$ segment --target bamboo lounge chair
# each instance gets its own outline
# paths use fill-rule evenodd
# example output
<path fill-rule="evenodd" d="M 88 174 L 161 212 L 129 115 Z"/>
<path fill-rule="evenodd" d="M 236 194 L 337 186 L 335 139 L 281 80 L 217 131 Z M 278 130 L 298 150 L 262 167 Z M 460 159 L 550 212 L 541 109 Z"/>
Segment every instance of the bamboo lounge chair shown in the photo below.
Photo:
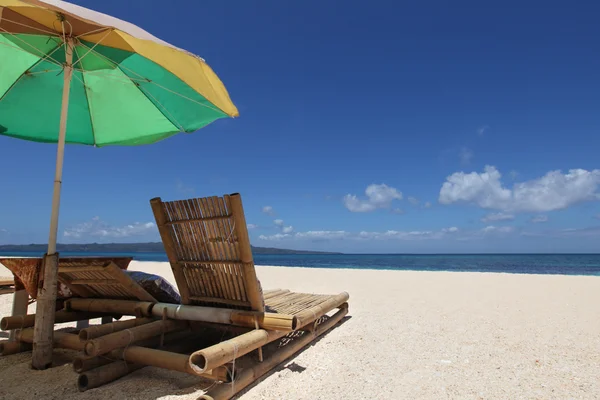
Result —
<path fill-rule="evenodd" d="M 56 304 L 60 309 L 64 300 L 74 295 L 89 298 L 109 298 L 136 299 L 148 301 L 154 301 L 153 297 L 122 271 L 127 269 L 132 257 L 67 257 L 60 259 L 58 269 L 58 278 L 57 297 L 60 301 Z M 0 258 L 0 263 L 10 270 L 14 275 L 13 296 L 13 307 L 12 316 L 25 316 L 29 305 L 36 301 L 41 278 L 43 274 L 43 258 L 27 257 L 23 258 L 13 257 L 9 258 Z M 80 328 L 87 326 L 87 321 L 82 313 L 72 314 L 59 313 L 58 318 L 59 322 L 77 321 Z M 21 321 L 19 328 L 29 327 L 33 326 L 33 314 Z M 16 331 L 11 329 L 10 338 L 14 339 Z M 111 318 L 106 317 L 102 322 L 107 323 Z M 6 331 L 6 326 L 1 328 Z"/>
<path fill-rule="evenodd" d="M 220 308 L 241 311 L 236 314 L 233 310 L 228 314 L 231 321 L 240 325 L 251 326 L 252 321 L 257 329 L 215 346 L 195 353 L 190 360 L 195 367 L 206 371 L 230 361 L 233 354 L 240 356 L 278 339 L 290 331 L 301 330 L 311 332 L 288 348 L 279 349 L 269 358 L 239 373 L 233 383 L 219 385 L 204 398 L 227 399 L 309 343 L 315 337 L 337 323 L 347 312 L 348 293 L 325 295 L 298 293 L 282 290 L 262 291 L 255 270 L 242 203 L 240 194 L 164 202 L 159 197 L 150 201 L 160 234 L 180 292 L 183 304 L 215 308 L 215 315 Z M 325 322 L 323 316 L 335 309 L 340 310 Z M 252 314 L 243 314 L 244 310 Z"/>

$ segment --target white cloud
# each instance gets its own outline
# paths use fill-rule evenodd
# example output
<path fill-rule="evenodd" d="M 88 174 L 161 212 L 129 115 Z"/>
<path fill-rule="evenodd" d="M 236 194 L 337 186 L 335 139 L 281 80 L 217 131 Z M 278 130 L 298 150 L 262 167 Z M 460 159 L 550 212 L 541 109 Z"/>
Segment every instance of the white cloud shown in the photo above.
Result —
<path fill-rule="evenodd" d="M 258 239 L 276 241 L 285 239 L 312 240 L 339 240 L 343 239 L 362 240 L 415 240 L 438 239 L 457 234 L 459 230 L 456 226 L 434 231 L 400 231 L 390 230 L 382 232 L 372 232 L 362 231 L 358 233 L 354 233 L 342 230 L 338 231 L 316 231 L 298 232 L 294 234 L 283 233 L 279 233 L 272 235 L 261 235 Z"/>
<path fill-rule="evenodd" d="M 75 225 L 64 230 L 63 235 L 66 238 L 74 238 L 76 239 L 90 237 L 119 238 L 125 238 L 134 236 L 138 236 L 150 233 L 156 230 L 155 224 L 151 222 L 142 223 L 138 222 L 131 224 L 120 226 L 112 226 L 104 222 L 99 217 L 95 217 L 90 221 Z"/>
<path fill-rule="evenodd" d="M 515 218 L 514 214 L 509 214 L 501 212 L 497 212 L 499 213 L 492 213 L 488 214 L 481 219 L 482 222 L 505 221 L 514 220 Z"/>
<path fill-rule="evenodd" d="M 419 200 L 415 197 L 410 196 L 407 198 L 408 202 L 409 202 L 413 205 L 415 205 L 415 206 L 419 204 Z"/>
<path fill-rule="evenodd" d="M 477 133 L 479 136 L 483 136 L 485 133 L 485 132 L 489 130 L 489 126 L 488 125 L 484 125 L 477 129 Z"/>
<path fill-rule="evenodd" d="M 498 232 L 499 233 L 510 233 L 514 231 L 514 227 L 510 226 L 505 226 L 497 227 L 492 225 L 484 227 L 481 231 L 485 234 L 486 233 Z"/>
<path fill-rule="evenodd" d="M 544 223 L 548 221 L 548 217 L 545 215 L 539 215 L 532 217 L 531 220 L 532 223 Z"/>
<path fill-rule="evenodd" d="M 269 215 L 274 215 L 274 210 L 272 206 L 265 206 L 262 208 L 262 212 Z"/>
<path fill-rule="evenodd" d="M 248 224 L 247 225 L 247 229 L 250 230 L 255 229 L 259 226 L 255 224 L 250 224 L 252 223 Z"/>
<path fill-rule="evenodd" d="M 293 230 L 293 226 L 287 226 L 282 228 L 282 233 L 287 234 L 292 233 L 294 229 Z"/>
<path fill-rule="evenodd" d="M 278 234 L 270 235 L 260 235 L 259 238 L 261 240 L 279 240 L 291 237 L 292 236 L 288 234 L 276 233 Z"/>
<path fill-rule="evenodd" d="M 564 175 L 561 171 L 551 171 L 539 178 L 532 180 L 514 184 L 512 189 L 505 188 L 500 181 L 501 174 L 494 166 L 486 166 L 483 173 L 471 172 L 472 173 L 457 172 L 449 176 L 439 192 L 439 203 L 448 204 L 459 202 L 471 203 L 483 208 L 517 212 L 545 212 L 567 208 L 571 205 L 585 201 L 598 200 L 600 196 L 597 192 L 600 181 L 600 170 L 573 169 Z"/>
<path fill-rule="evenodd" d="M 515 170 L 511 170 L 509 173 L 509 176 L 513 179 L 511 180 L 516 180 L 519 174 L 519 172 Z"/>
<path fill-rule="evenodd" d="M 406 212 L 402 209 L 398 208 L 394 208 L 392 211 L 392 213 L 401 215 L 405 213 Z"/>
<path fill-rule="evenodd" d="M 430 208 L 432 207 L 432 203 L 428 201 L 429 202 L 425 202 L 423 207 L 426 208 Z"/>
<path fill-rule="evenodd" d="M 341 230 L 343 231 L 315 231 L 299 232 L 294 235 L 298 238 L 319 239 L 323 240 L 332 239 L 342 239 L 347 237 L 350 235 L 348 232 Z"/>
<path fill-rule="evenodd" d="M 471 160 L 473 157 L 473 152 L 469 149 L 463 146 L 459 152 L 459 157 L 461 164 L 465 165 L 469 164 Z"/>
<path fill-rule="evenodd" d="M 277 219 L 273 221 L 275 225 L 280 227 L 284 225 L 284 221 L 281 219 Z"/>
<path fill-rule="evenodd" d="M 5 233 L 9 232 L 8 231 L 8 230 L 4 228 L 0 228 L 0 232 Z"/>
<path fill-rule="evenodd" d="M 447 233 L 455 233 L 459 231 L 460 230 L 456 227 L 449 227 L 451 228 L 446 228 L 442 229 L 442 232 Z"/>
<path fill-rule="evenodd" d="M 347 209 L 352 212 L 369 212 L 383 208 L 389 208 L 393 200 L 400 200 L 403 198 L 402 193 L 395 188 L 387 186 L 386 184 L 371 184 L 366 188 L 365 193 L 367 198 L 363 200 L 358 198 L 357 196 L 348 194 L 344 197 L 343 202 Z"/>
<path fill-rule="evenodd" d="M 521 235 L 525 236 L 544 237 L 560 238 L 569 237 L 593 237 L 600 236 L 600 229 L 599 225 L 594 227 L 578 228 L 554 229 L 542 231 L 531 232 L 525 231 L 521 232 Z"/>

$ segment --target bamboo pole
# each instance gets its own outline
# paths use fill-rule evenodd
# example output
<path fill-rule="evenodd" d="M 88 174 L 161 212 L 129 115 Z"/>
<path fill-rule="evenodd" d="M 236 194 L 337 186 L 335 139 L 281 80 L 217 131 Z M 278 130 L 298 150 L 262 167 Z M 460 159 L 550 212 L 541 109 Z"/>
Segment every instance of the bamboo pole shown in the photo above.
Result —
<path fill-rule="evenodd" d="M 0 355 L 5 356 L 19 353 L 32 350 L 32 344 L 13 340 L 0 341 Z"/>
<path fill-rule="evenodd" d="M 299 351 L 304 347 L 338 323 L 348 312 L 348 308 L 345 304 L 342 308 L 326 321 L 319 325 L 317 329 L 312 334 L 308 333 L 281 348 L 262 362 L 257 363 L 251 367 L 243 370 L 235 376 L 234 382 L 225 384 L 221 384 L 198 398 L 198 400 L 227 400 L 229 399 L 275 367 L 279 364 Z"/>
<path fill-rule="evenodd" d="M 124 349 L 114 349 L 106 355 L 98 356 L 87 356 L 83 355 L 73 358 L 73 370 L 78 373 L 82 373 L 122 358 L 121 356 Z M 164 342 L 171 347 L 173 342 L 179 344 L 188 341 L 192 336 L 189 331 L 180 331 L 166 334 L 164 337 Z M 146 347 L 155 347 L 160 345 L 161 339 L 160 335 L 137 342 L 135 346 Z"/>
<path fill-rule="evenodd" d="M 70 310 L 111 313 L 149 317 L 153 316 L 162 318 L 165 311 L 168 319 L 209 322 L 255 328 L 256 320 L 260 328 L 270 330 L 292 331 L 297 329 L 297 320 L 293 315 L 236 310 L 223 308 L 162 303 L 153 304 L 148 302 L 141 302 L 126 300 L 98 299 L 71 299 L 66 302 L 66 307 Z"/>
<path fill-rule="evenodd" d="M 115 349 L 127 346 L 139 341 L 160 335 L 162 333 L 167 333 L 186 329 L 188 325 L 187 321 L 159 320 L 150 323 L 116 332 L 94 339 L 86 341 L 84 349 L 85 354 L 89 356 L 95 356 L 107 353 Z"/>
<path fill-rule="evenodd" d="M 200 306 L 178 305 L 163 303 L 156 303 L 152 309 L 152 314 L 156 316 L 162 316 L 164 310 L 166 309 L 167 318 L 194 321 L 200 321 L 225 324 L 229 324 L 246 327 L 254 328 L 257 321 L 260 328 L 268 330 L 276 330 L 291 331 L 296 329 L 297 323 L 295 317 L 291 315 L 271 313 L 262 313 L 221 308 Z"/>
<path fill-rule="evenodd" d="M 195 352 L 189 356 L 189 364 L 192 369 L 198 373 L 203 373 L 218 367 L 244 355 L 286 335 L 290 332 L 274 331 L 267 331 L 262 329 L 258 329 L 246 333 Z"/>
<path fill-rule="evenodd" d="M 84 391 L 100 386 L 120 378 L 138 369 L 148 366 L 155 366 L 163 368 L 178 370 L 185 368 L 184 363 L 187 364 L 188 356 L 172 352 L 184 349 L 189 345 L 186 342 L 181 340 L 176 343 L 171 344 L 167 346 L 169 351 L 150 349 L 138 346 L 131 346 L 124 349 L 115 350 L 109 354 L 120 360 L 110 363 L 80 374 L 77 381 L 78 389 Z M 231 382 L 231 372 L 225 367 L 221 367 L 206 374 L 197 375 L 205 378 L 227 382 Z M 179 335 L 176 333 L 170 336 L 171 339 L 175 339 Z M 190 373 L 187 369 L 180 371 Z M 127 362 L 130 360 L 136 362 Z"/>
<path fill-rule="evenodd" d="M 225 197 L 226 201 L 231 208 L 229 211 L 233 214 L 235 233 L 237 239 L 240 259 L 243 264 L 242 269 L 243 270 L 247 296 L 254 311 L 264 312 L 264 304 L 262 294 L 258 282 L 254 265 L 244 212 L 241 197 L 239 193 L 234 193 Z"/>
<path fill-rule="evenodd" d="M 118 379 L 128 374 L 144 367 L 144 365 L 136 364 L 131 364 L 120 360 L 112 362 L 81 374 L 78 376 L 77 383 L 78 390 L 81 392 L 98 387 Z"/>
<path fill-rule="evenodd" d="M 84 347 L 84 342 L 80 341 L 78 335 L 73 333 L 62 332 L 55 331 L 53 334 L 53 342 L 54 346 L 60 348 L 64 348 L 81 351 Z M 34 343 L 34 332 L 33 328 L 27 328 L 20 331 L 17 335 L 17 339 L 22 342 L 30 343 Z M 35 343 L 34 346 L 35 349 Z"/>
<path fill-rule="evenodd" d="M 45 256 L 43 285 L 38 292 L 37 303 L 36 322 L 34 328 L 34 341 L 32 359 L 32 369 L 45 369 L 52 365 L 54 322 L 57 292 L 58 270 L 58 256 L 56 250 L 62 176 L 69 104 L 69 98 L 71 82 L 73 71 L 72 63 L 73 53 L 73 41 L 72 37 L 66 37 L 64 45 L 65 49 L 65 63 L 63 69 L 63 85 L 59 131 L 54 184 L 47 255 Z M 62 24 L 63 34 L 65 31 L 64 22 Z"/>
<path fill-rule="evenodd" d="M 90 340 L 96 338 L 112 333 L 121 331 L 127 329 L 147 324 L 156 320 L 149 318 L 135 318 L 130 320 L 119 321 L 108 323 L 101 325 L 97 325 L 84 329 L 80 330 L 79 334 L 79 338 L 84 341 Z"/>
<path fill-rule="evenodd" d="M 73 298 L 66 301 L 65 306 L 66 310 L 73 310 L 91 312 L 97 312 L 124 315 L 131 315 L 140 317 L 144 316 L 147 317 L 152 316 L 151 310 L 154 304 L 150 302 L 131 301 L 127 300 L 99 299 L 91 299 Z"/>
<path fill-rule="evenodd" d="M 0 329 L 4 331 L 8 330 L 28 328 L 34 326 L 35 320 L 35 314 L 28 314 L 26 315 L 21 315 L 5 317 L 0 320 Z M 100 318 L 106 314 L 95 313 L 75 312 L 61 310 L 56 312 L 55 317 L 55 323 L 61 323 Z"/>
<path fill-rule="evenodd" d="M 346 292 L 343 292 L 335 296 L 332 296 L 323 302 L 315 306 L 302 311 L 300 313 L 294 314 L 297 320 L 298 326 L 304 326 L 308 323 L 312 321 L 316 320 L 324 315 L 332 309 L 335 308 L 348 301 L 350 295 Z"/>

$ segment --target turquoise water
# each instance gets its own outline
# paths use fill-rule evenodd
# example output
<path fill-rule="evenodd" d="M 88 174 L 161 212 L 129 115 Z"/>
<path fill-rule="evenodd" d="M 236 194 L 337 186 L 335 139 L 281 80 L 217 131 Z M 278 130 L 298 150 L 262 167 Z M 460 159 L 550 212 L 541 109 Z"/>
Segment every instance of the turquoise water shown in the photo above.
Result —
<path fill-rule="evenodd" d="M 258 254 L 253 257 L 256 265 L 271 265 L 295 267 L 327 268 L 370 269 L 399 270 L 435 271 L 461 271 L 548 274 L 581 275 L 600 275 L 600 254 L 512 254 L 418 255 L 371 254 L 317 255 L 274 255 Z M 168 261 L 165 253 L 74 253 L 62 252 L 61 256 L 132 256 L 135 260 L 144 261 Z M 14 256 L 29 257 L 42 255 L 37 253 L 0 253 L 0 256 Z"/>

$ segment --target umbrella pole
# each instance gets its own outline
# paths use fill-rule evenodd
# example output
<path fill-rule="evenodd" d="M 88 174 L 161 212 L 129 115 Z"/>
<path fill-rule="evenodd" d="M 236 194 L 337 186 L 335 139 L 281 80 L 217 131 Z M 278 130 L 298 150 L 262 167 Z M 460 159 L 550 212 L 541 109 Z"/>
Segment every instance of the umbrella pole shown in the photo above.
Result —
<path fill-rule="evenodd" d="M 37 298 L 37 306 L 34 329 L 32 361 L 32 369 L 45 369 L 51 366 L 52 362 L 53 340 L 57 291 L 58 254 L 56 250 L 62 174 L 67 123 L 70 87 L 73 70 L 72 64 L 73 48 L 73 39 L 67 36 L 65 44 L 66 60 L 63 73 L 64 78 L 57 157 L 53 193 L 51 219 L 47 254 L 44 256 L 43 279 L 43 285 L 39 288 Z"/>

